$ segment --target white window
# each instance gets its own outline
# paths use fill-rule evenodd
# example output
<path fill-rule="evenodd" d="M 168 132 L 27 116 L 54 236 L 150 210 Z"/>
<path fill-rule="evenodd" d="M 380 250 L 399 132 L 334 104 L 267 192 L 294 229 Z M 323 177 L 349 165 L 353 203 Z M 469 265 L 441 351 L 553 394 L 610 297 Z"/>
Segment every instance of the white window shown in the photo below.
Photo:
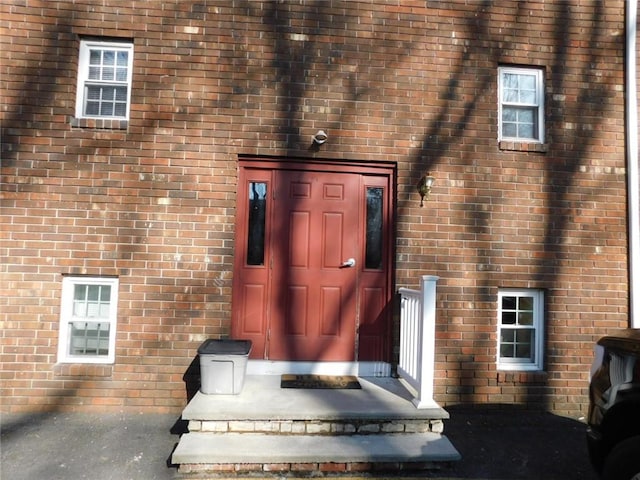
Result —
<path fill-rule="evenodd" d="M 536 290 L 501 289 L 498 294 L 498 368 L 504 370 L 543 370 L 543 291 Z"/>
<path fill-rule="evenodd" d="M 526 142 L 544 143 L 544 96 L 543 71 L 539 69 L 507 67 L 499 67 L 499 107 L 499 140 Z"/>
<path fill-rule="evenodd" d="M 82 40 L 80 46 L 76 108 L 76 118 L 125 119 L 129 119 L 133 57 L 133 44 L 129 42 L 105 42 L 90 40 Z"/>
<path fill-rule="evenodd" d="M 115 359 L 115 346 L 118 290 L 118 278 L 84 277 L 63 277 L 59 343 L 58 350 L 58 361 L 62 363 L 113 363 Z"/>

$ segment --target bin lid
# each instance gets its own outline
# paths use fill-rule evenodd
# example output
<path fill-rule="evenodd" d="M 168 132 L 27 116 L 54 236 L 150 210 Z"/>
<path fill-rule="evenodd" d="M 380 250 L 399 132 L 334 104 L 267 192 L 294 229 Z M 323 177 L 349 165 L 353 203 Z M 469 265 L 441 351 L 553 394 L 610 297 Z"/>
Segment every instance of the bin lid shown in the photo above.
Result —
<path fill-rule="evenodd" d="M 252 344 L 250 340 L 213 339 L 212 339 L 207 339 L 198 349 L 198 354 L 223 354 L 230 355 L 228 354 L 246 355 L 250 352 Z"/>

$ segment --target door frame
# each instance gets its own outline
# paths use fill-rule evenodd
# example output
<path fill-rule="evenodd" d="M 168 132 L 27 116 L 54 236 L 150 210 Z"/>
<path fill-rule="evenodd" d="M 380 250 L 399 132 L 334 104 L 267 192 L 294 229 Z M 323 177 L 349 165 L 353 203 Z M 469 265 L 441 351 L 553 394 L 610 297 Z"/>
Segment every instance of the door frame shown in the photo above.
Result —
<path fill-rule="evenodd" d="M 395 258 L 393 245 L 395 245 L 396 191 L 397 168 L 395 162 L 368 162 L 349 160 L 290 158 L 259 156 L 240 156 L 238 160 L 238 182 L 245 178 L 243 171 L 253 170 L 261 178 L 267 178 L 267 174 L 277 170 L 292 170 L 313 172 L 358 174 L 364 177 L 373 176 L 386 179 L 386 201 L 388 206 L 385 215 L 386 229 L 384 233 L 385 243 L 386 282 L 388 289 L 386 301 L 390 310 L 392 308 L 395 285 Z M 326 373 L 343 374 L 366 374 L 372 376 L 390 376 L 393 345 L 390 339 L 386 348 L 385 359 L 380 361 L 330 362 L 303 362 L 260 360 L 253 358 L 250 362 L 249 373 L 278 373 L 282 368 L 284 373 L 305 373 L 322 371 Z M 247 247 L 241 243 L 246 241 L 246 225 L 236 224 L 237 228 L 235 242 L 231 326 L 232 336 L 237 336 L 237 322 L 241 321 L 236 295 L 240 288 L 244 288 L 242 271 L 245 267 L 244 253 Z M 247 209 L 248 199 L 237 197 L 237 218 L 244 218 L 243 208 Z M 265 239 L 265 244 L 270 245 L 270 226 L 274 220 L 269 216 L 274 212 L 267 212 Z M 386 326 L 391 340 L 393 315 L 389 312 Z M 270 320 L 265 315 L 265 333 Z M 238 191 L 244 191 L 244 187 L 239 186 Z M 268 259 L 269 252 L 264 252 Z"/>

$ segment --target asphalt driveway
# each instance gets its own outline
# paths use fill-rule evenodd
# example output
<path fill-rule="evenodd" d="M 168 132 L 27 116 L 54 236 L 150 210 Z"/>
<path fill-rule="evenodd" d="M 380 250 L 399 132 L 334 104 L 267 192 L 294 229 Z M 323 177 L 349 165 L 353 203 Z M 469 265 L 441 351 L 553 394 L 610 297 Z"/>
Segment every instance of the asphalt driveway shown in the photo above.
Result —
<path fill-rule="evenodd" d="M 171 454 L 186 427 L 176 414 L 98 414 L 54 413 L 38 415 L 3 415 L 1 421 L 1 478 L 15 480 L 130 480 L 175 480 L 195 477 L 181 474 L 170 463 Z M 448 407 L 452 419 L 445 422 L 445 432 L 464 458 L 451 469 L 421 474 L 420 478 L 508 480 L 598 480 L 588 462 L 584 436 L 585 426 L 581 421 L 545 413 L 534 413 L 508 407 L 495 407 L 472 410 Z M 394 478 L 393 471 L 383 477 Z"/>

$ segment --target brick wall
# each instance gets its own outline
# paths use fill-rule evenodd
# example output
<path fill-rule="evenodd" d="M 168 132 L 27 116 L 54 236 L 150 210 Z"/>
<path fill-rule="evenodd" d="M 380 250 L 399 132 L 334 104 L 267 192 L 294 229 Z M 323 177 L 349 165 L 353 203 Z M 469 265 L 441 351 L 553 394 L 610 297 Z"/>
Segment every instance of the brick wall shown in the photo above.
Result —
<path fill-rule="evenodd" d="M 624 2 L 479 2 L 369 1 L 295 2 L 213 2 L 183 1 L 114 2 L 17 0 L 2 6 L 1 56 L 2 134 L 2 330 L 1 349 L 3 410 L 82 409 L 179 410 L 186 402 L 184 375 L 202 339 L 229 333 L 238 155 L 266 155 L 395 162 L 398 168 L 396 286 L 416 287 L 419 274 L 439 274 L 436 376 L 436 401 L 444 403 L 521 403 L 575 415 L 583 410 L 593 341 L 605 331 L 627 325 L 627 280 L 623 86 Z M 62 274 L 116 275 L 121 278 L 116 363 L 111 366 L 56 365 Z M 130 122 L 85 121 L 74 119 L 79 40 L 87 35 L 133 39 L 135 51 Z M 542 374 L 499 373 L 496 369 L 496 303 L 498 287 L 530 287 L 546 289 L 546 369 Z M 497 142 L 497 66 L 510 64 L 541 67 L 545 69 L 547 140 L 542 148 Z M 421 209 L 414 185 L 427 169 L 437 178 L 430 200 Z M 311 135 L 322 127 L 331 137 L 318 153 L 309 149 Z"/>

